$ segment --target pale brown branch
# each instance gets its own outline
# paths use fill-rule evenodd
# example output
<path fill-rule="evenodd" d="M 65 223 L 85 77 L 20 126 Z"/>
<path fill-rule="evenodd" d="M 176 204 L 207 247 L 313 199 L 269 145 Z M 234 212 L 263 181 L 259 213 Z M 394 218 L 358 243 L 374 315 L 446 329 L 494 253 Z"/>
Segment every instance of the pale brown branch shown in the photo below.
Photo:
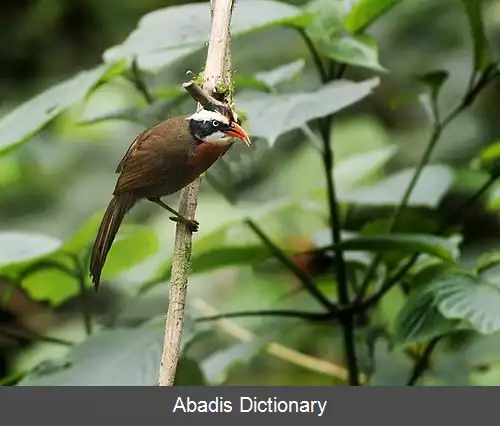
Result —
<path fill-rule="evenodd" d="M 191 260 L 192 240 L 192 233 L 184 224 L 177 222 L 172 266 L 170 290 L 163 348 L 158 382 L 158 386 L 170 386 L 174 384 L 177 366 L 181 352 L 182 335 L 184 319 L 184 312 L 187 292 L 188 278 Z M 221 83 L 229 85 L 231 81 L 230 36 L 230 25 L 232 13 L 233 0 L 211 0 L 210 5 L 212 24 L 206 63 L 205 67 L 203 89 L 208 93 L 213 95 Z M 195 218 L 199 189 L 202 178 L 201 176 L 182 190 L 179 208 L 179 213 L 188 218 Z"/>

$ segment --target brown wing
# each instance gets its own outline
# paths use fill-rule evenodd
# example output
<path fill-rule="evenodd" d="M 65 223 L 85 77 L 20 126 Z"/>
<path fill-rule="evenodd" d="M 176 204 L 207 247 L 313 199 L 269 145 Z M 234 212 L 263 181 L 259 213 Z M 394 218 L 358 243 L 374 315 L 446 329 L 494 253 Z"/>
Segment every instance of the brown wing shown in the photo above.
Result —
<path fill-rule="evenodd" d="M 119 164 L 116 171 L 120 173 L 115 189 L 114 195 L 129 191 L 162 185 L 169 185 L 169 180 L 175 186 L 177 166 L 186 162 L 190 146 L 186 137 L 190 134 L 185 127 L 187 123 L 183 118 L 176 118 L 156 125 L 138 135 Z"/>

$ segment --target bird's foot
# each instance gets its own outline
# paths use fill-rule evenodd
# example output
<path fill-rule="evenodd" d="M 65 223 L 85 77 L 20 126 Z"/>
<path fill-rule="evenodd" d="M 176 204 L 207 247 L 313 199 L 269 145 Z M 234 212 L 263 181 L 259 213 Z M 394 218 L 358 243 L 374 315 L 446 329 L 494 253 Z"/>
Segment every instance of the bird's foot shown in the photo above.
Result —
<path fill-rule="evenodd" d="M 181 222 L 185 224 L 191 232 L 197 232 L 199 228 L 199 222 L 190 219 L 177 217 L 178 216 L 172 216 L 168 218 L 175 222 Z"/>

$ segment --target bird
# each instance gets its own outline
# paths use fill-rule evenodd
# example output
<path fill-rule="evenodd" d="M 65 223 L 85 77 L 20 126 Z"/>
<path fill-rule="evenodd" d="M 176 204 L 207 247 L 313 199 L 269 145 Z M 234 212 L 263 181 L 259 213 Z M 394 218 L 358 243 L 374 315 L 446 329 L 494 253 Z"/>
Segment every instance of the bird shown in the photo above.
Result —
<path fill-rule="evenodd" d="M 243 128 L 236 112 L 230 107 L 224 104 L 216 104 L 202 108 L 193 114 L 174 117 L 160 122 L 138 134 L 119 163 L 115 172 L 119 174 L 113 194 L 102 220 L 91 252 L 89 270 L 94 287 L 97 293 L 106 258 L 122 222 L 125 216 L 138 201 L 145 199 L 158 205 L 173 214 L 170 219 L 176 222 L 182 222 L 193 232 L 198 231 L 199 223 L 195 220 L 187 218 L 163 202 L 160 198 L 178 192 L 202 174 L 219 158 L 228 150 L 237 138 L 250 147 L 251 140 Z"/>

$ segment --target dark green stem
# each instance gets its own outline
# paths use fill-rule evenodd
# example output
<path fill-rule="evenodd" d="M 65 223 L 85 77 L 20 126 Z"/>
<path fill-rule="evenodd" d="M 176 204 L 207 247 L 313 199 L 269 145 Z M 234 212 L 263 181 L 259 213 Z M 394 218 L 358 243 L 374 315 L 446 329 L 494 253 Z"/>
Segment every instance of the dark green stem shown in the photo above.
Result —
<path fill-rule="evenodd" d="M 147 103 L 151 105 L 155 100 L 154 96 L 150 93 L 145 82 L 142 77 L 140 70 L 139 70 L 136 58 L 134 56 L 131 66 L 131 77 L 129 78 L 135 86 L 137 90 L 141 93 Z"/>
<path fill-rule="evenodd" d="M 343 252 L 339 245 L 342 241 L 341 234 L 341 224 L 339 206 L 334 178 L 334 152 L 332 148 L 331 133 L 331 127 L 333 120 L 333 114 L 320 121 L 320 129 L 323 141 L 323 150 L 322 157 L 326 178 L 332 236 L 332 241 L 335 247 L 334 251 L 335 255 L 336 275 L 340 313 L 339 318 L 342 328 L 345 358 L 349 374 L 349 385 L 354 386 L 359 386 L 359 376 L 355 343 L 354 326 L 354 318 L 352 310 L 343 310 L 350 305 L 348 284 L 345 261 Z M 314 45 L 305 32 L 301 31 L 303 37 L 314 61 L 323 83 L 327 83 L 333 79 L 340 79 L 347 68 L 341 63 L 337 72 L 335 72 L 335 64 L 330 61 L 328 72 L 324 68 L 323 63 Z"/>
<path fill-rule="evenodd" d="M 320 75 L 321 81 L 324 83 L 328 82 L 329 79 L 322 60 L 311 39 L 307 35 L 305 31 L 301 29 L 299 32 L 303 39 L 310 53 L 316 67 Z"/>
<path fill-rule="evenodd" d="M 86 332 L 87 336 L 91 335 L 93 331 L 92 316 L 92 309 L 88 298 L 88 294 L 86 286 L 86 282 L 85 265 L 82 265 L 78 258 L 76 256 L 72 258 L 78 273 L 76 274 L 80 292 L 81 307 L 81 311 Z"/>
<path fill-rule="evenodd" d="M 204 322 L 230 318 L 251 317 L 279 317 L 301 319 L 314 322 L 322 322 L 335 319 L 338 315 L 330 313 L 324 313 L 308 312 L 292 310 L 257 310 L 255 311 L 245 311 L 226 313 L 210 316 L 197 318 L 194 322 Z"/>
<path fill-rule="evenodd" d="M 429 366 L 431 356 L 442 336 L 440 336 L 433 339 L 429 342 L 422 355 L 418 360 L 415 365 L 413 369 L 409 379 L 406 386 L 415 386 L 418 381 L 428 368 Z"/>

